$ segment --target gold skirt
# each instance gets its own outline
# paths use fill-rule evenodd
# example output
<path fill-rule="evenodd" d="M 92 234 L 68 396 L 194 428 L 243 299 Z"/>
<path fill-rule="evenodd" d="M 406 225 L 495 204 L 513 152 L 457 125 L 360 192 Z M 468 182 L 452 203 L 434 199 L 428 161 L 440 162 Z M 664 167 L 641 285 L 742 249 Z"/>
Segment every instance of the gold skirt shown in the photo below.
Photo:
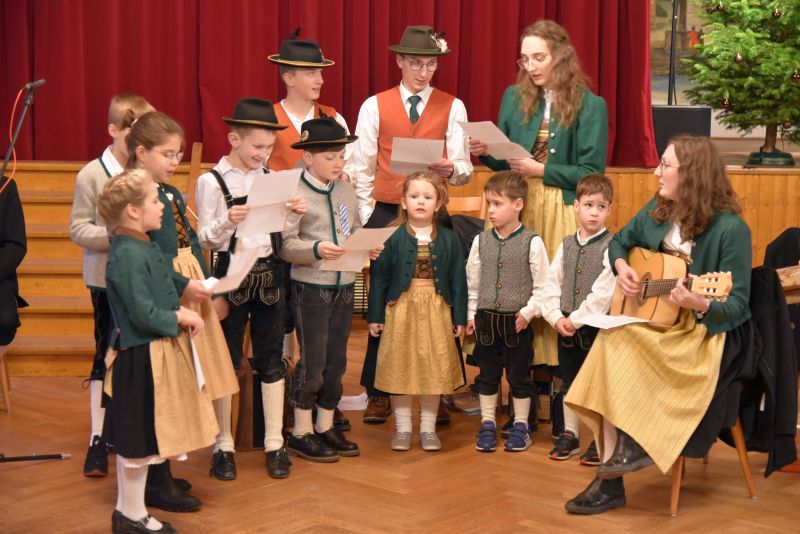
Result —
<path fill-rule="evenodd" d="M 648 453 L 664 474 L 670 469 L 708 409 L 717 383 L 726 333 L 708 335 L 706 327 L 696 323 L 691 311 L 683 310 L 677 324 L 665 332 L 658 331 L 643 323 L 633 324 L 599 333 L 579 373 L 564 400 L 590 428 L 596 437 L 598 448 L 603 446 L 603 419 L 632 436 Z"/>
<path fill-rule="evenodd" d="M 220 323 L 210 299 L 199 302 L 192 302 L 182 297 L 180 302 L 183 307 L 188 308 L 198 313 L 204 319 L 204 328 L 198 335 L 193 338 L 205 377 L 206 387 L 209 397 L 213 400 L 237 393 L 239 388 L 229 351 Z M 190 279 L 201 280 L 205 278 L 201 267 L 189 247 L 179 249 L 178 254 L 173 261 L 174 270 Z"/>
<path fill-rule="evenodd" d="M 573 205 L 564 205 L 563 195 L 560 188 L 545 186 L 541 177 L 528 177 L 528 194 L 522 221 L 525 226 L 542 238 L 548 255 L 548 261 L 552 261 L 560 244 L 567 235 L 574 234 L 578 228 Z M 542 318 L 535 318 L 531 323 L 534 334 L 533 344 L 535 365 L 546 364 L 552 366 L 558 365 L 557 332 Z"/>
<path fill-rule="evenodd" d="M 377 360 L 375 388 L 395 394 L 449 394 L 466 383 L 455 341 L 450 307 L 441 295 L 436 293 L 433 280 L 427 279 L 413 279 L 409 289 L 402 293 L 395 305 L 387 305 L 385 326 L 381 339 Z"/>

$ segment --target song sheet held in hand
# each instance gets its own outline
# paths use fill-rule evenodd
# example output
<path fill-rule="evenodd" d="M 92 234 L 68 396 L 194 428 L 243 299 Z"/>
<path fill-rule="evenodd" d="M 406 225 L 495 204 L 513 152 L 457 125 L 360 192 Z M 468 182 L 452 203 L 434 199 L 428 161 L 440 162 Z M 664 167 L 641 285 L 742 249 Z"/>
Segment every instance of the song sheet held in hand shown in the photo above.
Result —
<path fill-rule="evenodd" d="M 295 168 L 283 171 L 275 171 L 264 174 L 255 179 L 248 194 L 247 205 L 250 209 L 244 221 L 238 224 L 236 232 L 237 237 L 245 237 L 283 231 L 288 210 L 286 204 L 290 197 L 295 196 L 302 169 Z"/>
<path fill-rule="evenodd" d="M 427 170 L 429 165 L 441 161 L 443 157 L 444 145 L 444 140 L 437 140 L 393 137 L 392 150 L 390 167 L 390 171 L 405 176 L 412 173 Z"/>
<path fill-rule="evenodd" d="M 532 157 L 531 153 L 519 144 L 511 142 L 506 136 L 495 124 L 490 121 L 482 121 L 478 122 L 458 122 L 459 125 L 469 137 L 487 144 L 488 148 L 488 154 L 496 159 L 508 160 L 509 159 L 526 159 Z"/>
<path fill-rule="evenodd" d="M 390 227 L 386 228 L 376 228 L 374 229 L 362 228 L 357 229 L 350 238 L 341 245 L 346 251 L 342 256 L 333 260 L 324 260 L 319 267 L 320 270 L 325 270 L 347 272 L 354 272 L 361 271 L 364 266 L 369 262 L 369 251 L 376 248 L 384 243 L 397 229 L 397 227 Z"/>
<path fill-rule="evenodd" d="M 258 247 L 251 249 L 244 249 L 231 253 L 229 266 L 226 275 L 219 279 L 211 277 L 201 283 L 208 289 L 217 294 L 226 293 L 237 289 L 250 271 L 258 258 L 261 251 Z"/>

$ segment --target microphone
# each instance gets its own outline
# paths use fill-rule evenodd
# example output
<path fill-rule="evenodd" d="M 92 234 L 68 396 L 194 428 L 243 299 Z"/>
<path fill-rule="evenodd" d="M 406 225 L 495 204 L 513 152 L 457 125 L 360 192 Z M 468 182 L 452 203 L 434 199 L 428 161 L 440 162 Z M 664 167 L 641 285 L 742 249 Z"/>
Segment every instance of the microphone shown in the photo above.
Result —
<path fill-rule="evenodd" d="M 46 79 L 41 79 L 36 81 L 27 83 L 21 88 L 25 91 L 30 91 L 38 88 L 42 86 L 46 83 Z"/>

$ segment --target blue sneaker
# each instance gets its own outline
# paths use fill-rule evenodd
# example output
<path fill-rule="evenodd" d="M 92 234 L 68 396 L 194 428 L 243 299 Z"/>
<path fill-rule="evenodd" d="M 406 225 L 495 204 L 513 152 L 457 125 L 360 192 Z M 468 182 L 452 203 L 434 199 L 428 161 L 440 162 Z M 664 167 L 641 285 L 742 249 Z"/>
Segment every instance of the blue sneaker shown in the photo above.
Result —
<path fill-rule="evenodd" d="M 476 442 L 476 450 L 483 452 L 492 452 L 496 450 L 497 443 L 496 430 L 496 426 L 494 422 L 490 421 L 484 421 L 481 426 L 477 435 Z"/>
<path fill-rule="evenodd" d="M 532 444 L 528 428 L 528 424 L 524 422 L 516 422 L 513 426 L 509 437 L 505 443 L 505 451 L 510 452 L 519 452 L 527 450 Z"/>

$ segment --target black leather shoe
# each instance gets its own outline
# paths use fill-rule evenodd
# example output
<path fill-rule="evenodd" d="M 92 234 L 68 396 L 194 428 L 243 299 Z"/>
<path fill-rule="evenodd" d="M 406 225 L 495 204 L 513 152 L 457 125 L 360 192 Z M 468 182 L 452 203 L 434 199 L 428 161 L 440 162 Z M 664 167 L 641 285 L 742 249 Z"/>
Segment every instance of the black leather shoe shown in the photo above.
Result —
<path fill-rule="evenodd" d="M 148 469 L 148 476 L 145 491 L 145 505 L 173 512 L 190 512 L 199 509 L 201 505 L 201 501 L 188 493 L 177 484 L 171 475 L 169 461 L 158 464 L 151 464 Z"/>
<path fill-rule="evenodd" d="M 325 432 L 317 434 L 324 444 L 337 451 L 340 456 L 351 457 L 360 455 L 360 451 L 357 444 L 346 439 L 340 430 L 332 428 Z"/>
<path fill-rule="evenodd" d="M 209 475 L 219 480 L 226 481 L 235 480 L 237 475 L 236 466 L 234 459 L 234 453 L 230 451 L 226 451 L 218 450 L 212 457 Z"/>
<path fill-rule="evenodd" d="M 112 514 L 112 533 L 116 534 L 118 532 L 118 528 L 120 517 L 122 517 L 122 512 L 118 510 L 115 509 L 113 513 Z"/>
<path fill-rule="evenodd" d="M 161 521 L 162 525 L 160 529 L 155 530 L 147 528 L 147 524 L 152 516 L 148 515 L 137 521 L 132 520 L 120 513 L 119 515 L 119 519 L 115 533 L 120 534 L 145 534 L 149 533 L 170 534 L 174 534 L 178 532 L 169 522 Z"/>
<path fill-rule="evenodd" d="M 106 442 L 99 436 L 94 436 L 92 443 L 87 452 L 85 461 L 83 474 L 87 477 L 106 477 L 108 474 L 108 456 L 109 452 Z"/>
<path fill-rule="evenodd" d="M 326 463 L 330 463 L 339 461 L 339 453 L 334 449 L 325 444 L 318 436 L 313 433 L 307 433 L 299 438 L 290 434 L 287 444 L 287 452 L 311 461 Z"/>
<path fill-rule="evenodd" d="M 173 478 L 174 482 L 182 489 L 185 491 L 187 491 L 191 490 L 192 486 L 190 482 L 188 480 L 180 478 Z"/>
<path fill-rule="evenodd" d="M 624 507 L 626 503 L 623 481 L 622 477 L 605 480 L 598 477 L 594 479 L 584 491 L 566 503 L 564 508 L 570 513 L 586 515 L 597 514 L 602 513 L 614 508 Z"/>
<path fill-rule="evenodd" d="M 266 452 L 266 461 L 267 473 L 272 478 L 277 479 L 288 478 L 290 471 L 290 467 L 292 464 L 285 449 L 283 448 L 273 451 Z"/>
<path fill-rule="evenodd" d="M 617 442 L 613 453 L 609 460 L 601 465 L 598 470 L 598 477 L 605 479 L 610 479 L 618 477 L 624 474 L 630 473 L 654 464 L 653 460 L 649 456 L 643 448 L 631 437 L 621 430 L 617 429 Z"/>
<path fill-rule="evenodd" d="M 334 428 L 341 431 L 347 431 L 351 430 L 351 425 L 349 421 L 337 407 L 334 411 L 333 429 Z"/>

